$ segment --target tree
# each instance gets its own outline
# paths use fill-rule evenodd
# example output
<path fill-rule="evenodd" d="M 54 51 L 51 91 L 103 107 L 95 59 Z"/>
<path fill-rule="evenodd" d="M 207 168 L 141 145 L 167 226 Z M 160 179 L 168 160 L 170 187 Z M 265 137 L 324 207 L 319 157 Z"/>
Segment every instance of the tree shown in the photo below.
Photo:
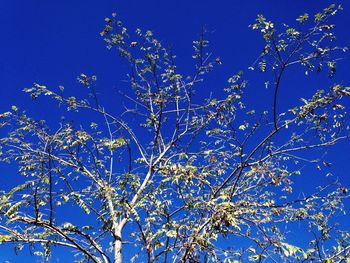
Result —
<path fill-rule="evenodd" d="M 136 30 L 130 34 L 115 14 L 105 19 L 106 25 L 101 33 L 109 49 L 115 49 L 130 65 L 130 91 L 122 96 L 126 102 L 123 114 L 114 114 L 101 105 L 96 91 L 95 76 L 80 75 L 77 80 L 91 93 L 83 99 L 65 95 L 64 87 L 55 90 L 36 83 L 25 90 L 34 100 L 41 96 L 48 96 L 66 109 L 68 117 L 63 119 L 58 128 L 51 127 L 44 121 L 30 118 L 16 106 L 0 115 L 2 129 L 8 134 L 1 139 L 1 160 L 18 166 L 24 183 L 0 193 L 0 243 L 13 243 L 19 250 L 27 243 L 34 253 L 46 259 L 50 257 L 52 247 L 60 246 L 81 256 L 76 262 L 122 262 L 122 252 L 133 255 L 131 260 L 141 262 L 239 262 L 246 261 L 269 262 L 349 262 L 349 233 L 340 229 L 332 218 L 343 210 L 342 200 L 348 196 L 347 189 L 336 180 L 330 184 L 320 186 L 307 196 L 293 192 L 293 182 L 301 173 L 301 166 L 317 163 L 328 166 L 327 162 L 318 156 L 317 149 L 324 149 L 349 138 L 345 108 L 341 103 L 342 98 L 350 95 L 350 88 L 337 83 L 325 90 L 316 90 L 313 96 L 285 112 L 280 112 L 278 92 L 284 75 L 297 66 L 306 68 L 307 72 L 327 70 L 330 78 L 335 74 L 338 52 L 346 49 L 334 45 L 333 25 L 329 21 L 342 7 L 333 5 L 311 17 L 307 13 L 297 17 L 297 27 L 284 25 L 279 29 L 260 14 L 250 28 L 260 31 L 265 42 L 262 53 L 251 68 L 256 67 L 269 78 L 274 91 L 272 112 L 246 109 L 244 93 L 247 83 L 241 71 L 229 78 L 224 97 L 203 99 L 195 93 L 196 86 L 203 82 L 205 75 L 222 62 L 217 58 L 212 60 L 207 50 L 208 42 L 203 28 L 198 41 L 194 41 L 195 72 L 188 77 L 177 70 L 175 56 L 156 39 L 151 31 Z M 306 227 L 300 232 L 310 237 L 308 245 L 290 242 L 288 229 L 295 230 L 295 223 Z M 90 119 L 78 117 L 88 111 Z M 307 159 L 298 154 L 305 152 L 309 155 Z M 227 240 L 235 240 L 234 245 L 227 245 Z"/>

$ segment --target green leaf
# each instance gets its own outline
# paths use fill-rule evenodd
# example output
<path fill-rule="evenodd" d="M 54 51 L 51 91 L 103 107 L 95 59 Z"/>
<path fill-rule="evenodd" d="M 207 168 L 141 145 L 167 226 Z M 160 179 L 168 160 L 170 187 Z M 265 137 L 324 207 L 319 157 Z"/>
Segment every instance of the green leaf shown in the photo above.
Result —
<path fill-rule="evenodd" d="M 296 20 L 297 21 L 300 23 L 302 23 L 302 24 L 308 20 L 309 16 L 307 13 L 302 14 L 304 15 L 299 16 Z"/>

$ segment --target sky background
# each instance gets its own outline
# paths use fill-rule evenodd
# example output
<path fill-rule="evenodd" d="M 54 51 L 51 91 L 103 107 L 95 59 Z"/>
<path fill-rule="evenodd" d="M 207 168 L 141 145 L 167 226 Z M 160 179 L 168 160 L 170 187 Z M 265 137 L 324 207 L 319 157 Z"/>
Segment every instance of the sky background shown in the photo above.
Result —
<path fill-rule="evenodd" d="M 111 108 L 120 105 L 120 98 L 116 90 L 124 87 L 122 82 L 129 67 L 118 59 L 116 53 L 105 48 L 105 44 L 99 34 L 104 26 L 104 18 L 115 12 L 131 31 L 138 27 L 152 30 L 165 46 L 172 46 L 177 56 L 178 67 L 185 73 L 190 73 L 191 68 L 192 41 L 198 37 L 201 27 L 205 25 L 210 32 L 209 38 L 213 55 L 221 58 L 223 64 L 211 74 L 201 92 L 206 95 L 212 92 L 219 97 L 229 76 L 240 70 L 246 71 L 260 53 L 263 45 L 258 33 L 248 28 L 260 12 L 278 25 L 282 23 L 293 24 L 296 17 L 306 12 L 312 14 L 332 3 L 343 3 L 344 10 L 332 20 L 337 25 L 336 32 L 339 46 L 350 46 L 350 1 L 306 1 L 302 0 L 274 1 L 249 0 L 244 1 L 228 0 L 215 1 L 203 0 L 150 1 L 120 0 L 0 0 L 0 112 L 7 110 L 12 104 L 24 109 L 31 115 L 57 123 L 58 117 L 55 108 L 49 100 L 42 100 L 38 103 L 33 104 L 28 96 L 21 91 L 36 82 L 50 87 L 65 86 L 67 91 L 78 94 L 82 92 L 76 80 L 77 76 L 82 73 L 98 75 L 97 89 L 104 104 Z M 348 52 L 338 66 L 338 73 L 334 79 L 329 80 L 325 77 L 305 76 L 304 72 L 296 70 L 286 78 L 282 84 L 280 105 L 286 109 L 291 105 L 297 103 L 301 96 L 307 97 L 319 88 L 324 88 L 334 83 L 350 84 L 350 56 Z M 348 171 L 350 167 L 350 143 L 343 143 L 330 151 L 330 159 L 334 164 L 333 172 L 343 180 L 346 186 L 350 186 Z M 272 101 L 271 92 L 264 89 L 261 77 L 248 72 L 249 88 L 248 103 L 258 107 L 270 107 Z M 22 256 L 14 257 L 10 247 L 0 247 L 0 262 L 24 262 Z M 14 170 L 0 166 L 0 184 L 16 183 L 17 179 L 13 179 Z M 26 258 L 25 262 L 35 262 L 35 259 Z"/>

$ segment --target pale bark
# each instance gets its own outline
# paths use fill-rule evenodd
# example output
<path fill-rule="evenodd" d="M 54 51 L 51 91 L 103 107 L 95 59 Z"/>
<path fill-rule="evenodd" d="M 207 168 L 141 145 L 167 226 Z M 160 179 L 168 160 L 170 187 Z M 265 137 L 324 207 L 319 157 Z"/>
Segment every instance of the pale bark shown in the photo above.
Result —
<path fill-rule="evenodd" d="M 114 248 L 114 263 L 122 263 L 123 259 L 122 254 L 122 235 L 120 230 L 116 230 L 118 231 L 115 231 L 115 235 Z"/>

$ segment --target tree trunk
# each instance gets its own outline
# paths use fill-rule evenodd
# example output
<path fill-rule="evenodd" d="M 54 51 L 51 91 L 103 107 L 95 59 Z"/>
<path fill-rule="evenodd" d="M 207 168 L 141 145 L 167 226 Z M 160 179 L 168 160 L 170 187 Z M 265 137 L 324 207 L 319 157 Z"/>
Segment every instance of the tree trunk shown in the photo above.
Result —
<path fill-rule="evenodd" d="M 114 244 L 114 263 L 122 263 L 122 246 L 121 231 L 116 231 L 116 238 Z"/>

